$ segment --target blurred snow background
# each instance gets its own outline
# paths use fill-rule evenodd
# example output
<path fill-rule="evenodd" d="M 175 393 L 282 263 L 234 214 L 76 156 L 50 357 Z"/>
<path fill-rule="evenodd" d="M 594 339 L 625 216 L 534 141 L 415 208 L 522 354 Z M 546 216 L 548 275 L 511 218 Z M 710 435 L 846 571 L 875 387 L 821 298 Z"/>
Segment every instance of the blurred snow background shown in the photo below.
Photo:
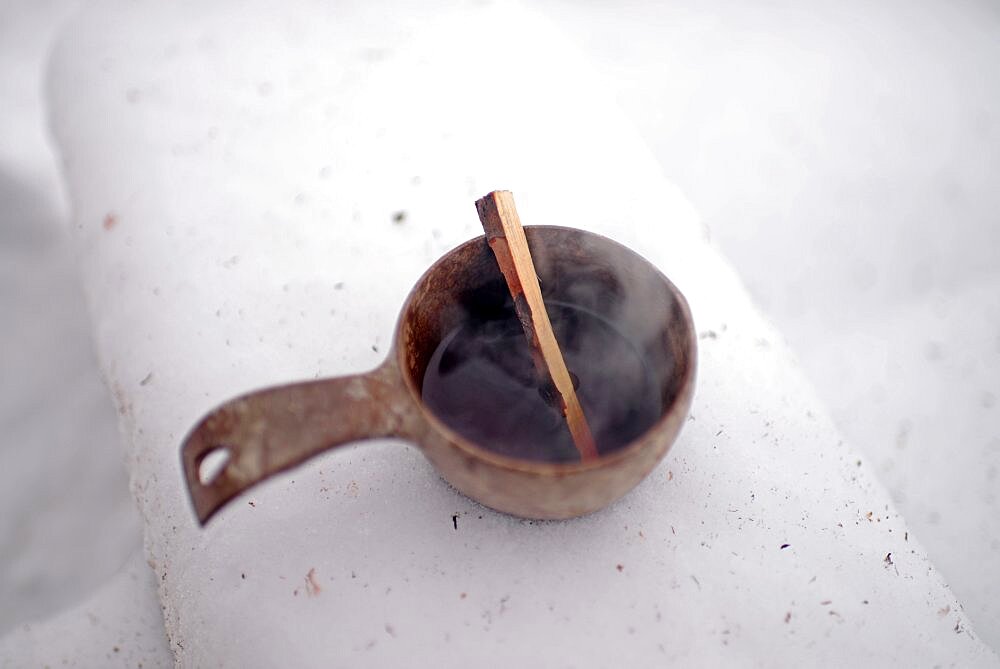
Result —
<path fill-rule="evenodd" d="M 755 298 L 786 336 L 847 437 L 866 453 L 987 642 L 1000 647 L 1000 515 L 996 514 L 1000 461 L 1000 145 L 1000 71 L 1000 4 L 985 2 L 675 2 L 602 3 L 543 0 L 535 4 L 584 48 L 603 85 L 640 129 L 667 175 L 681 186 L 703 215 L 707 233 L 735 264 Z M 51 39 L 78 2 L 67 0 L 7 0 L 0 8 L 0 312 L 0 502 L 0 632 L 78 600 L 117 571 L 141 542 L 117 442 L 116 420 L 91 352 L 90 331 L 65 230 L 67 208 L 44 123 L 44 61 Z"/>
<path fill-rule="evenodd" d="M 54 154 L 46 133 L 43 102 L 43 72 L 48 48 L 58 26 L 78 4 L 64 0 L 18 1 L 0 3 L 0 324 L 0 588 L 0 634 L 18 623 L 47 615 L 83 597 L 114 574 L 141 545 L 141 526 L 128 489 L 114 410 L 94 359 L 91 330 L 66 227 L 68 211 Z"/>

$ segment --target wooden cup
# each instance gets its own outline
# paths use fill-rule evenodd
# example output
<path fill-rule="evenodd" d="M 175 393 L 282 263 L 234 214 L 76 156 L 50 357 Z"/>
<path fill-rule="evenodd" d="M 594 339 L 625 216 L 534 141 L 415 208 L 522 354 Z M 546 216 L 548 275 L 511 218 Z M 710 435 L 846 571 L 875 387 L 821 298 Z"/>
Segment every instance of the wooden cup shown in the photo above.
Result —
<path fill-rule="evenodd" d="M 473 239 L 448 252 L 425 272 L 406 299 L 398 321 L 392 349 L 380 367 L 362 374 L 296 383 L 255 391 L 227 402 L 204 417 L 186 437 L 181 447 L 182 465 L 196 515 L 202 524 L 234 497 L 263 480 L 337 446 L 364 439 L 395 437 L 417 444 L 449 483 L 466 495 L 494 509 L 527 518 L 566 519 L 599 510 L 636 486 L 664 456 L 681 429 L 692 400 L 696 369 L 696 335 L 686 300 L 673 284 L 645 259 L 623 246 L 599 235 L 567 227 L 533 226 L 524 228 L 546 300 L 555 299 L 589 310 L 615 324 L 643 356 L 655 380 L 662 410 L 655 424 L 626 446 L 585 462 L 556 463 L 507 457 L 472 442 L 451 429 L 421 401 L 421 384 L 427 364 L 442 338 L 463 320 L 470 300 L 477 300 L 488 287 L 504 283 L 485 236 Z M 203 481 L 199 471 L 204 459 L 214 453 L 224 458 L 221 468 Z"/>

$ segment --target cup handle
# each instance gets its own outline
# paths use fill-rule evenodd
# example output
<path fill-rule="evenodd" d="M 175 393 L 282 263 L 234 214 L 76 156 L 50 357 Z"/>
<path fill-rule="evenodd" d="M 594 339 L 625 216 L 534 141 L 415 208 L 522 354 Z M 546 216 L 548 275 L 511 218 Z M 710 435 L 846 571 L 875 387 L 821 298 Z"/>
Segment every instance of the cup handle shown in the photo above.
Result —
<path fill-rule="evenodd" d="M 369 373 L 278 386 L 249 393 L 224 403 L 205 416 L 186 437 L 181 448 L 182 464 L 192 502 L 199 522 L 203 525 L 230 500 L 263 480 L 336 446 L 363 439 L 413 436 L 412 426 L 418 412 L 404 387 L 398 367 L 391 358 Z M 217 461 L 214 471 L 209 472 L 209 455 Z"/>

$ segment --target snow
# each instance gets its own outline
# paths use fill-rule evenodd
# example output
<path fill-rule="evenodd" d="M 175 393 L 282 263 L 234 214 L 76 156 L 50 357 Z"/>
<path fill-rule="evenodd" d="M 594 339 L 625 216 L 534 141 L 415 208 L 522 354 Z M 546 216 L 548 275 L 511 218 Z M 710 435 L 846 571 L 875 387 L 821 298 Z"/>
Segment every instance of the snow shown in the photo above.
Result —
<path fill-rule="evenodd" d="M 108 410 L 97 386 L 70 256 L 80 254 L 103 368 L 123 417 L 125 444 L 174 649 L 183 661 L 218 657 L 221 642 L 245 660 L 303 660 L 354 652 L 369 664 L 423 656 L 526 659 L 505 639 L 555 638 L 534 660 L 584 656 L 593 664 L 666 655 L 705 664 L 717 658 L 761 663 L 826 660 L 996 662 L 974 632 L 997 644 L 995 510 L 997 337 L 994 119 L 995 13 L 981 5 L 854 6 L 632 5 L 626 10 L 545 3 L 539 7 L 584 48 L 594 70 L 539 16 L 514 9 L 476 8 L 389 19 L 378 6 L 345 7 L 345 19 L 264 9 L 131 8 L 99 3 L 71 26 L 56 55 L 52 88 L 78 228 L 73 253 L 54 231 L 32 238 L 24 219 L 51 230 L 65 209 L 37 110 L 41 49 L 70 2 L 20 12 L 2 79 L 20 97 L 2 147 L 25 215 L 10 219 L 19 245 L 4 248 L 19 288 L 2 297 L 33 330 L 6 330 L 4 367 L 32 383 L 4 393 L 6 503 L 14 519 L 47 539 L 13 539 L 22 556 L 3 564 L 7 625 L 79 598 L 125 560 L 135 542 Z M 566 222 L 607 233 L 642 251 L 687 291 L 705 335 L 694 418 L 661 468 L 632 495 L 603 513 L 569 524 L 529 524 L 484 510 L 446 488 L 414 450 L 381 443 L 317 461 L 276 482 L 200 535 L 183 500 L 175 452 L 179 435 L 215 401 L 262 383 L 358 369 L 378 362 L 403 294 L 424 264 L 477 230 L 471 200 L 497 186 L 514 188 L 526 222 L 554 222 L 575 192 L 599 195 Z M 729 269 L 697 236 L 703 228 L 727 255 L 780 332 L 763 323 Z M 496 80 L 481 73 L 511 72 L 518 95 L 485 112 L 477 103 Z M 519 34 L 516 52 L 487 54 L 486 16 Z M 99 594 L 124 611 L 143 584 Z M 25 657 L 24 635 L 0 642 L 0 657 Z M 965 605 L 971 624 L 928 560 L 918 538 Z M 488 163 L 476 142 L 486 127 L 497 131 Z M 568 547 L 584 557 L 574 570 L 558 569 Z M 63 306 L 43 312 L 36 305 L 50 294 Z M 690 195 L 704 223 L 661 172 Z M 585 152 L 576 140 L 602 130 Z M 826 405 L 853 449 L 825 418 Z M 75 336 L 45 338 L 59 327 Z"/>

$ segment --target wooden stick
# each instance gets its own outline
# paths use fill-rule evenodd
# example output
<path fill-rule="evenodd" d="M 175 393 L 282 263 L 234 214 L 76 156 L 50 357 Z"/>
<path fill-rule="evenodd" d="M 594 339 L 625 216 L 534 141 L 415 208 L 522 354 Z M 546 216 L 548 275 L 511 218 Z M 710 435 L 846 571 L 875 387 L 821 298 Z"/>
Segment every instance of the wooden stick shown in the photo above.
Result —
<path fill-rule="evenodd" d="M 555 389 L 556 398 L 566 420 L 575 445 L 583 461 L 598 457 L 595 442 L 574 389 L 572 381 L 554 334 L 545 306 L 525 235 L 517 214 L 512 194 L 508 191 L 493 191 L 476 202 L 477 211 L 488 240 L 513 298 L 516 312 L 527 337 L 535 365 L 543 381 Z"/>

